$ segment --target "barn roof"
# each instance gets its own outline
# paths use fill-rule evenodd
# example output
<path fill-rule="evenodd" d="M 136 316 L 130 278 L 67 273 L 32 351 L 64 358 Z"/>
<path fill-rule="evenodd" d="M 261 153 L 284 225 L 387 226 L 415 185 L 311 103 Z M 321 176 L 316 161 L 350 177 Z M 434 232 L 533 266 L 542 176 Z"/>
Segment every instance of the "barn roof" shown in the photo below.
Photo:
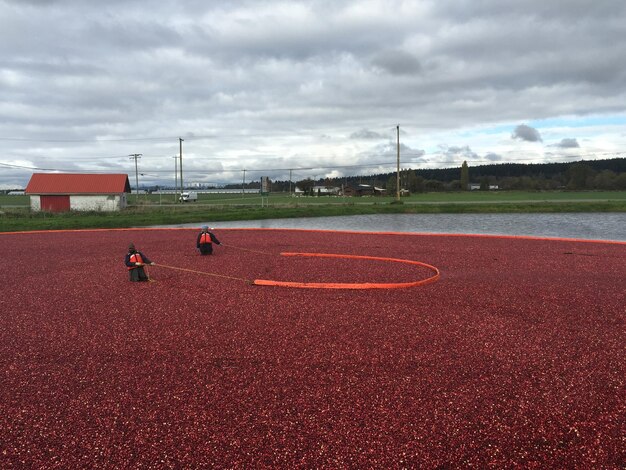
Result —
<path fill-rule="evenodd" d="M 34 173 L 31 178 L 25 190 L 25 194 L 109 194 L 130 193 L 131 191 L 127 174 L 82 174 L 50 173 Z"/>

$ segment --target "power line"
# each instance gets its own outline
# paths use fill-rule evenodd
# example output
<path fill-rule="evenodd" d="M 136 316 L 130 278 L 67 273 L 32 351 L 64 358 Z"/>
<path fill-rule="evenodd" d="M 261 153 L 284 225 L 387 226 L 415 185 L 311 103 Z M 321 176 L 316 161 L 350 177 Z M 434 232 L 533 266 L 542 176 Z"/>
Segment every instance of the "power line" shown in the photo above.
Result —
<path fill-rule="evenodd" d="M 178 136 L 134 137 L 136 138 L 102 138 L 80 139 L 43 139 L 27 138 L 5 137 L 0 136 L 0 141 L 28 142 L 43 143 L 89 143 L 112 142 L 150 141 L 162 141 L 175 140 L 179 138 Z M 213 134 L 201 135 L 186 135 L 184 140 L 195 140 L 224 139 L 238 139 L 254 137 L 270 137 L 283 134 L 270 134 L 268 132 L 255 134 L 221 134 L 217 135 Z"/>
<path fill-rule="evenodd" d="M 600 153 L 560 156 L 556 156 L 550 161 L 537 162 L 535 158 L 508 159 L 504 161 L 496 161 L 483 158 L 469 158 L 461 155 L 458 160 L 452 159 L 442 160 L 404 161 L 399 162 L 404 166 L 427 165 L 440 165 L 444 164 L 461 165 L 460 159 L 465 159 L 474 165 L 481 163 L 492 165 L 513 164 L 517 162 L 532 161 L 536 164 L 567 163 L 569 159 L 584 160 L 584 157 L 594 156 L 620 155 L 626 152 L 609 152 Z M 245 171 L 250 172 L 307 171 L 316 170 L 379 167 L 392 167 L 394 162 L 390 161 L 344 165 L 321 165 L 302 167 L 293 166 L 278 168 L 226 168 L 219 170 L 206 170 L 188 169 L 187 172 L 193 175 L 202 174 L 214 174 Z M 0 166 L 13 169 L 21 169 L 35 171 L 63 172 L 68 173 L 114 173 L 110 168 L 102 170 L 94 169 L 69 169 L 36 167 L 4 163 L 0 162 Z M 144 173 L 171 173 L 171 170 L 151 169 L 144 169 Z M 131 158 L 143 156 L 141 154 L 130 154 Z"/>
<path fill-rule="evenodd" d="M 22 138 L 4 137 L 0 137 L 0 141 L 30 142 L 43 143 L 41 142 L 60 143 L 88 143 L 111 142 L 140 141 L 164 141 L 174 139 L 171 137 L 157 137 L 135 138 L 102 139 L 97 138 L 95 139 L 36 139 Z"/>
<path fill-rule="evenodd" d="M 445 163 L 454 162 L 454 160 L 450 160 L 448 156 L 441 153 L 419 153 L 403 152 L 401 156 L 405 159 L 410 158 L 422 159 L 424 161 L 412 161 L 407 163 L 423 164 L 421 163 Z M 206 160 L 217 161 L 232 160 L 233 158 L 241 160 L 250 159 L 268 158 L 269 159 L 278 157 L 278 155 L 269 155 L 265 153 L 259 154 L 236 155 L 228 158 L 217 156 L 198 155 L 191 157 L 195 162 Z M 550 152 L 543 154 L 553 158 L 576 158 L 593 157 L 625 154 L 625 151 L 613 151 L 611 152 L 593 152 L 577 154 L 561 155 Z M 108 160 L 117 158 L 122 159 L 128 155 L 98 156 L 89 157 L 68 155 L 67 158 L 73 161 L 81 160 L 79 161 L 98 163 L 98 160 Z M 458 154 L 456 158 L 476 162 L 498 163 L 501 160 L 492 160 L 485 157 L 481 157 L 469 155 Z M 291 156 L 291 158 L 324 159 L 337 159 L 338 155 L 305 154 L 307 155 Z M 391 158 L 395 157 L 395 151 L 393 156 L 391 153 L 375 153 L 361 154 L 360 157 L 377 158 Z M 536 161 L 538 157 L 525 157 L 519 158 L 510 156 L 515 152 L 508 152 L 507 161 Z M 166 155 L 150 154 L 141 154 L 145 157 L 154 158 L 169 158 L 171 154 Z M 362 166 L 367 164 L 349 165 L 315 167 L 312 169 L 358 166 Z M 442 156 L 447 160 L 434 160 Z M 26 157 L 4 157 L 16 159 Z M 285 170 L 291 168 L 279 168 L 275 170 Z M 34 158 L 30 154 L 27 158 Z M 378 163 L 373 163 L 372 165 L 378 165 Z M 253 169 L 249 171 L 257 171 Z"/>

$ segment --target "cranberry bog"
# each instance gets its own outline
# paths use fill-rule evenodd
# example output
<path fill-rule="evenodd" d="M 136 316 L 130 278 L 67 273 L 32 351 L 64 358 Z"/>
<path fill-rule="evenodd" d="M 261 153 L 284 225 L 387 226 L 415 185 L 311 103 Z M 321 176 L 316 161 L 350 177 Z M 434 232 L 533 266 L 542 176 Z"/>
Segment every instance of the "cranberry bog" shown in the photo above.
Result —
<path fill-rule="evenodd" d="M 219 230 L 214 256 L 200 256 L 195 250 L 196 229 L 143 229 L 0 234 L 1 273 L 0 322 L 0 467 L 5 468 L 192 468 L 196 467 L 423 468 L 487 467 L 618 468 L 624 466 L 626 243 L 504 237 L 266 230 Z M 439 279 L 405 288 L 350 289 L 302 288 L 254 284 L 255 279 L 328 284 L 407 284 L 435 276 L 428 266 L 361 258 L 281 256 L 285 252 L 385 257 L 422 262 L 439 270 Z M 157 264 L 148 268 L 154 282 L 130 283 L 123 259 L 130 241 Z"/>

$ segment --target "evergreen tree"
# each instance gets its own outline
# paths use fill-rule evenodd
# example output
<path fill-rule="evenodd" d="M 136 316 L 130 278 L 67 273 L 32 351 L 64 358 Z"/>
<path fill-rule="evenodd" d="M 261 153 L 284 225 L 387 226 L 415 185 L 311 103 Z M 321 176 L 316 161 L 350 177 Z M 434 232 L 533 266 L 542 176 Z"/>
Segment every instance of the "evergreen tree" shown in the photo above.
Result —
<path fill-rule="evenodd" d="M 461 190 L 468 190 L 469 188 L 469 169 L 468 165 L 466 161 L 464 161 L 461 168 L 461 175 L 460 179 L 461 183 Z"/>
<path fill-rule="evenodd" d="M 582 163 L 573 163 L 568 169 L 567 173 L 569 177 L 569 181 L 567 187 L 570 189 L 579 190 L 588 188 L 590 181 L 594 175 L 594 171 L 592 167 L 586 164 Z"/>

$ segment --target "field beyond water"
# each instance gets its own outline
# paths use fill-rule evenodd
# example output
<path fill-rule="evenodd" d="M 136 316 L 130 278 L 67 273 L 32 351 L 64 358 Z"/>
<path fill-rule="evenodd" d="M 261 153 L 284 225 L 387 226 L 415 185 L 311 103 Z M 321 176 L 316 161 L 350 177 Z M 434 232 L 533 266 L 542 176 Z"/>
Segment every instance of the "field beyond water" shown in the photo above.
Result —
<path fill-rule="evenodd" d="M 273 193 L 263 198 L 258 194 L 199 194 L 198 203 L 174 204 L 174 195 L 133 195 L 129 197 L 130 206 L 121 212 L 70 212 L 55 214 L 29 211 L 29 196 L 0 196 L 0 232 L 58 229 L 135 227 L 213 221 L 231 221 L 306 217 L 378 214 L 453 213 L 544 213 L 573 212 L 626 212 L 626 191 L 559 191 L 539 192 L 517 191 L 471 191 L 471 192 L 415 194 L 402 198 L 399 204 L 391 197 L 291 197 L 287 195 Z"/>
<path fill-rule="evenodd" d="M 626 373 L 624 318 L 626 266 L 626 243 L 615 243 L 497 237 L 324 232 L 277 230 L 221 230 L 216 234 L 223 243 L 210 258 L 195 253 L 195 229 L 140 229 L 1 234 L 0 311 L 0 468 L 321 468 L 446 468 L 467 467 L 620 468 L 626 459 L 623 443 Z M 253 279 L 323 282 L 411 282 L 432 275 L 422 267 L 369 260 L 283 257 L 280 252 L 311 252 L 377 256 L 420 261 L 438 267 L 442 278 L 425 286 L 401 289 L 361 290 L 297 289 L 251 285 Z M 158 265 L 148 268 L 155 282 L 130 284 L 123 260 L 130 240 Z"/>

